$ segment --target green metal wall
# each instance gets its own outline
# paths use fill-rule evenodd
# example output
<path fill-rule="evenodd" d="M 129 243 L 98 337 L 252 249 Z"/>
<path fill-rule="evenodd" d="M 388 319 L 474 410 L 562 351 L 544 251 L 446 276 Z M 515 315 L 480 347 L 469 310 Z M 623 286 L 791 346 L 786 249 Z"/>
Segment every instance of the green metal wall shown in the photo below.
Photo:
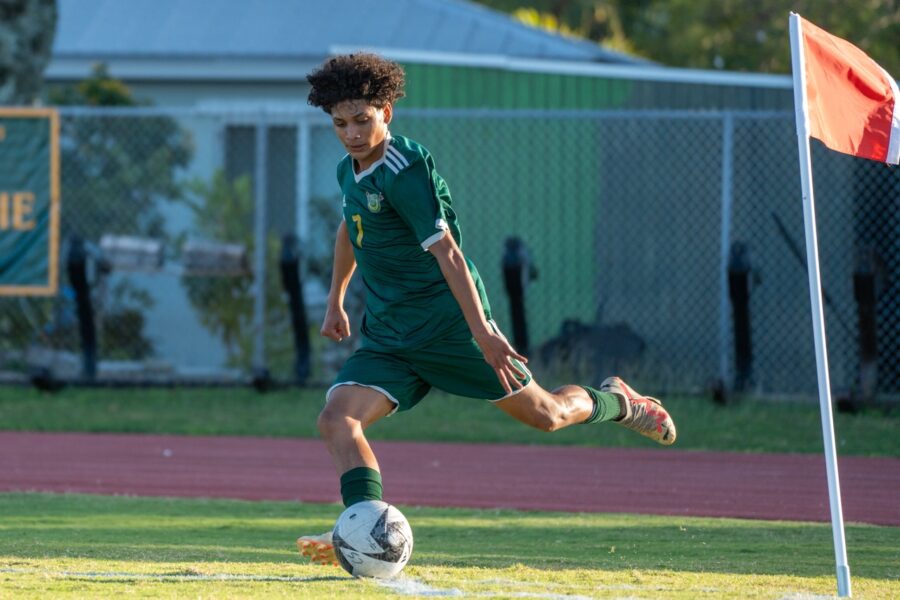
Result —
<path fill-rule="evenodd" d="M 614 182 L 602 182 L 603 172 L 614 177 L 618 170 L 603 164 L 601 129 L 593 118 L 495 117 L 427 117 L 403 114 L 406 109 L 597 110 L 695 109 L 783 110 L 792 106 L 792 90 L 521 72 L 495 68 L 407 64 L 407 96 L 398 104 L 392 131 L 415 139 L 433 151 L 439 172 L 447 179 L 461 220 L 465 253 L 476 262 L 485 281 L 497 321 L 511 335 L 511 326 L 501 267 L 504 239 L 518 235 L 532 249 L 540 278 L 527 290 L 527 307 L 530 317 L 532 350 L 556 334 L 566 318 L 593 323 L 598 307 L 597 289 L 604 267 L 597 260 L 599 245 L 612 243 L 609 231 L 603 232 L 604 214 L 611 209 L 603 192 Z"/>
<path fill-rule="evenodd" d="M 549 74 L 520 73 L 497 69 L 407 65 L 407 98 L 399 103 L 395 131 L 417 139 L 433 152 L 439 170 L 448 181 L 463 227 L 464 249 L 483 275 L 498 323 L 511 335 L 508 301 L 503 286 L 501 262 L 505 238 L 517 235 L 532 249 L 554 248 L 534 256 L 540 278 L 527 290 L 527 312 L 541 317 L 531 319 L 532 347 L 555 335 L 564 319 L 574 318 L 592 322 L 597 308 L 593 292 L 599 269 L 593 257 L 595 220 L 585 216 L 593 213 L 599 196 L 599 168 L 592 123 L 534 119 L 404 120 L 402 107 L 522 109 L 577 109 L 622 108 L 634 82 Z"/>
<path fill-rule="evenodd" d="M 491 68 L 483 68 L 425 65 L 405 65 L 407 76 L 407 98 L 404 102 L 409 106 L 433 108 L 492 108 L 521 109 L 525 108 L 586 109 L 621 107 L 628 96 L 632 82 L 624 80 L 609 80 L 597 78 L 537 73 L 523 73 Z"/>
<path fill-rule="evenodd" d="M 528 290 L 526 297 L 531 318 L 531 338 L 538 343 L 557 334 L 560 322 L 570 317 L 592 322 L 596 308 L 593 292 L 598 269 L 594 256 L 596 203 L 598 198 L 599 182 L 592 123 L 580 124 L 591 132 L 575 143 L 577 123 L 552 119 L 528 122 L 521 119 L 480 119 L 403 117 L 401 112 L 392 128 L 396 132 L 422 141 L 435 157 L 437 169 L 447 179 L 462 228 L 463 250 L 476 264 L 484 279 L 497 322 L 511 336 L 509 309 L 502 277 L 501 262 L 506 238 L 517 235 L 530 247 L 540 277 Z"/>
<path fill-rule="evenodd" d="M 790 110 L 793 106 L 792 90 L 747 86 L 620 79 L 608 77 L 521 72 L 495 68 L 415 64 L 404 64 L 407 75 L 406 97 L 400 106 L 420 108 L 585 109 L 677 109 L 700 110 L 732 109 L 739 110 Z M 635 74 L 639 73 L 641 67 L 635 67 Z"/>

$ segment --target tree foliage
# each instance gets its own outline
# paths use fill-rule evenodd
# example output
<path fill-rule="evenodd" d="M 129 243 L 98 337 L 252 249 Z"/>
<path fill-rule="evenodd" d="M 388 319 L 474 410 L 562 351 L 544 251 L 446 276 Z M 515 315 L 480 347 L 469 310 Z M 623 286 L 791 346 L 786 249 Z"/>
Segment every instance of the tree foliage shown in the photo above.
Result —
<path fill-rule="evenodd" d="M 183 195 L 183 184 L 178 180 L 179 171 L 189 164 L 193 151 L 190 137 L 173 118 L 162 116 L 132 117 L 85 114 L 61 119 L 60 134 L 62 210 L 62 234 L 66 239 L 77 236 L 96 246 L 104 234 L 127 235 L 165 239 L 167 235 L 160 206 L 162 202 L 178 201 Z M 103 358 L 142 359 L 153 354 L 153 345 L 144 334 L 144 314 L 155 304 L 152 295 L 129 279 L 114 280 L 98 276 L 95 282 L 95 309 L 101 317 L 98 321 L 100 348 Z M 74 85 L 59 87 L 49 90 L 47 96 L 50 104 L 102 107 L 131 107 L 139 104 L 127 86 L 110 75 L 104 65 L 98 64 L 87 79 Z M 71 335 L 58 326 L 61 319 L 58 313 L 44 328 L 69 336 L 64 345 L 71 345 Z M 45 310 L 45 319 L 51 318 L 49 311 Z M 59 302 L 66 304 L 65 293 Z"/>
<path fill-rule="evenodd" d="M 252 365 L 254 337 L 253 311 L 255 290 L 252 275 L 245 276 L 217 277 L 188 276 L 182 280 L 190 300 L 203 327 L 223 341 L 229 366 L 248 370 Z M 205 240 L 242 245 L 253 258 L 255 250 L 253 179 L 249 176 L 230 178 L 220 169 L 208 180 L 197 179 L 191 182 L 184 201 L 194 215 L 195 234 Z M 267 366 L 275 374 L 291 372 L 294 356 L 292 327 L 278 270 L 282 243 L 271 231 L 266 238 L 266 324 L 265 347 Z M 340 346 L 324 342 L 317 334 L 321 317 L 315 299 L 306 297 L 309 319 L 310 337 L 316 362 L 313 367 L 315 377 L 328 379 L 355 347 L 357 337 Z M 327 289 L 330 283 L 333 253 L 333 236 L 317 235 L 308 240 L 303 249 L 306 279 L 318 279 L 321 289 Z M 341 220 L 339 196 L 313 197 L 310 206 L 310 229 L 314 231 L 333 232 Z M 346 292 L 345 307 L 355 328 L 361 322 L 365 292 L 361 281 L 356 277 Z"/>
<path fill-rule="evenodd" d="M 253 321 L 254 297 L 255 293 L 253 276 L 187 276 L 183 282 L 190 301 L 204 327 L 223 341 L 230 366 L 250 369 L 252 361 L 255 325 Z M 255 205 L 251 177 L 244 176 L 231 180 L 220 170 L 215 173 L 210 181 L 194 180 L 184 201 L 194 214 L 197 234 L 205 240 L 242 245 L 251 257 L 255 254 L 254 217 Z M 280 242 L 272 233 L 266 239 L 266 263 L 268 272 L 265 281 L 266 315 L 266 352 L 269 366 L 275 369 L 285 369 L 292 357 L 291 328 L 277 270 Z"/>
<path fill-rule="evenodd" d="M 592 40 L 611 48 L 632 53 L 669 66 L 777 73 L 790 73 L 788 18 L 790 11 L 796 12 L 835 35 L 847 39 L 865 51 L 895 77 L 900 75 L 900 5 L 897 0 L 856 0 L 851 3 L 844 0 L 756 0 L 752 2 L 738 0 L 479 0 L 485 5 L 515 14 L 526 23 Z"/>
<path fill-rule="evenodd" d="M 33 103 L 39 96 L 43 82 L 43 73 L 50 59 L 56 29 L 57 13 L 56 0 L 1 0 L 0 5 L 0 105 L 25 105 Z"/>
<path fill-rule="evenodd" d="M 162 238 L 166 235 L 160 210 L 160 202 L 181 200 L 184 188 L 178 179 L 179 170 L 188 166 L 193 152 L 191 137 L 172 118 L 165 116 L 148 116 L 134 117 L 82 115 L 63 119 L 61 129 L 62 188 L 64 192 L 63 231 L 97 242 L 103 233 L 137 235 Z M 48 98 L 51 104 L 105 107 L 125 107 L 139 105 L 129 88 L 109 74 L 105 66 L 98 64 L 89 78 L 75 85 L 50 90 Z"/>

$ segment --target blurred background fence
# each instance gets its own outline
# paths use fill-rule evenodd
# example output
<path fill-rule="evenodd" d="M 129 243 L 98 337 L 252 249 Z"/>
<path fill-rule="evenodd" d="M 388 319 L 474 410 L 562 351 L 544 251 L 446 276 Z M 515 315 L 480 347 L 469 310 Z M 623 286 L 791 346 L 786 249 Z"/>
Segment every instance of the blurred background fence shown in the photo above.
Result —
<path fill-rule="evenodd" d="M 405 109 L 401 105 L 391 129 L 426 144 L 449 185 L 462 223 L 463 248 L 484 276 L 497 322 L 520 349 L 526 349 L 543 384 L 572 380 L 597 382 L 615 371 L 659 392 L 700 392 L 716 386 L 757 395 L 815 397 L 816 383 L 793 113 L 749 111 L 642 111 Z M 0 298 L 0 369 L 7 380 L 49 375 L 101 382 L 235 384 L 275 381 L 326 384 L 352 346 L 327 343 L 318 336 L 341 203 L 334 170 L 343 153 L 324 114 L 304 107 L 211 105 L 188 109 L 61 108 L 62 290 L 56 298 Z M 896 398 L 900 392 L 900 186 L 897 169 L 829 152 L 814 142 L 814 171 L 832 384 L 839 393 L 869 400 Z M 357 325 L 363 292 L 357 280 L 348 301 Z M 85 344 L 85 314 L 93 316 L 94 345 Z"/>

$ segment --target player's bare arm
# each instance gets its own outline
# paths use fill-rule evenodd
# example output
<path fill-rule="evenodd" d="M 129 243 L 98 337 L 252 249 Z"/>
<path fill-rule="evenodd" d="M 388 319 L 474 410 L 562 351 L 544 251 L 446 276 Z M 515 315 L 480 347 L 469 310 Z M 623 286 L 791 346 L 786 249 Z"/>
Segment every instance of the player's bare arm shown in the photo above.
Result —
<path fill-rule="evenodd" d="M 354 257 L 345 222 L 341 221 L 337 231 L 334 252 L 332 281 L 327 301 L 326 312 L 320 334 L 338 342 L 351 335 L 350 330 L 349 318 L 343 307 L 346 290 L 356 266 L 356 262 Z"/>
<path fill-rule="evenodd" d="M 517 352 L 508 342 L 505 337 L 498 333 L 486 320 L 480 299 L 467 267 L 463 253 L 456 243 L 452 235 L 447 234 L 428 248 L 435 257 L 452 293 L 459 304 L 468 325 L 485 358 L 495 371 L 501 384 L 507 393 L 522 387 L 520 380 L 526 376 L 509 359 L 516 359 L 522 362 L 527 362 L 527 358 Z"/>

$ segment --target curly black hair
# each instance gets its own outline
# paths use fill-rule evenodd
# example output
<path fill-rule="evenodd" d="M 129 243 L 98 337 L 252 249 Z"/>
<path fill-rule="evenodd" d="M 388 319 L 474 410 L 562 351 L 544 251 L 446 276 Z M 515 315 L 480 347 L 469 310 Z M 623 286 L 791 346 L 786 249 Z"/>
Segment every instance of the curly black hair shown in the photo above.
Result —
<path fill-rule="evenodd" d="M 362 100 L 377 108 L 382 108 L 404 96 L 404 70 L 396 63 L 371 53 L 358 53 L 333 57 L 305 77 L 312 87 L 308 97 L 308 103 L 313 106 L 320 107 L 329 115 L 334 106 L 346 100 Z"/>

